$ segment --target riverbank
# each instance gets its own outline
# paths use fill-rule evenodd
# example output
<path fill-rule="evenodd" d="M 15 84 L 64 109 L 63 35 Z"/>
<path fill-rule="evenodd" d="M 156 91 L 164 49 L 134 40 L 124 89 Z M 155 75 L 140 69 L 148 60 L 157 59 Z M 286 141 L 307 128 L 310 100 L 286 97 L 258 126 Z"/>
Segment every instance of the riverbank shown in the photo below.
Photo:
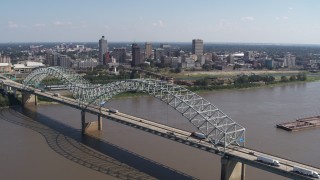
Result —
<path fill-rule="evenodd" d="M 311 82 L 320 81 L 320 74 L 315 73 L 315 74 L 311 73 L 307 75 L 307 79 L 304 81 L 297 81 L 299 80 L 285 82 L 281 82 L 280 79 L 280 75 L 279 77 L 277 76 L 275 81 L 271 83 L 261 84 L 263 83 L 253 83 L 243 84 L 235 86 L 234 84 L 225 85 L 209 86 L 193 86 L 187 87 L 189 86 L 183 86 L 186 88 L 194 92 L 201 93 L 206 93 L 212 91 L 230 90 L 237 89 L 247 89 L 258 88 L 267 87 L 282 86 L 290 84 L 293 84 Z M 117 95 L 112 98 L 114 99 L 118 99 L 133 98 L 140 97 L 149 96 L 149 94 L 141 92 L 125 92 Z M 56 102 L 52 102 L 44 99 L 39 99 L 39 104 L 57 104 Z M 288 71 L 283 71 L 281 72 L 286 72 L 286 75 L 291 75 L 290 73 L 288 74 Z M 65 96 L 68 97 L 73 97 L 69 94 Z M 293 73 L 293 70 L 289 72 Z M 285 74 L 280 74 L 283 75 Z"/>
<path fill-rule="evenodd" d="M 189 87 L 185 86 L 185 88 L 197 93 L 205 93 L 213 91 L 229 90 L 238 89 L 249 89 L 267 87 L 283 86 L 291 84 L 297 84 L 311 82 L 320 81 L 320 76 L 308 76 L 306 80 L 304 81 L 299 81 L 299 80 L 284 82 L 278 81 L 280 80 L 271 83 L 263 84 L 254 83 L 239 85 L 235 86 L 234 84 L 227 85 L 213 86 L 193 86 Z M 133 98 L 138 97 L 149 96 L 149 94 L 141 92 L 126 92 L 117 95 L 112 99 L 116 99 Z"/>
<path fill-rule="evenodd" d="M 169 75 L 167 75 L 177 79 L 186 79 L 190 78 L 195 79 L 195 78 L 212 77 L 232 77 L 236 76 L 240 74 L 248 75 L 252 74 L 261 75 L 276 75 L 280 76 L 284 75 L 288 76 L 293 74 L 297 74 L 302 71 L 292 70 L 285 71 L 283 70 L 247 70 L 243 71 L 187 71 L 180 73 L 169 73 Z"/>

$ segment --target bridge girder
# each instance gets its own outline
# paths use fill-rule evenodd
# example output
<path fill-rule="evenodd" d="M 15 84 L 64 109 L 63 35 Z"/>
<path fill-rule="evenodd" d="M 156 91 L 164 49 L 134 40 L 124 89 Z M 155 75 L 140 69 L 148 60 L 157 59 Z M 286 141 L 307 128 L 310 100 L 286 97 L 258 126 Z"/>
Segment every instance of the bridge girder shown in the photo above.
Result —
<path fill-rule="evenodd" d="M 138 91 L 147 93 L 164 102 L 180 113 L 184 117 L 194 126 L 207 137 L 212 144 L 226 147 L 230 145 L 244 146 L 245 138 L 245 128 L 238 124 L 219 109 L 208 101 L 197 94 L 185 88 L 165 81 L 150 79 L 131 79 L 118 81 L 102 85 L 95 85 L 90 83 L 74 71 L 59 67 L 48 67 L 46 68 L 39 68 L 30 73 L 23 81 L 24 87 L 27 90 L 32 84 L 35 88 L 45 78 L 49 76 L 59 79 L 72 93 L 74 98 L 78 100 L 80 105 L 84 105 L 84 108 L 91 104 L 97 105 L 99 106 L 102 101 L 107 101 L 117 94 L 130 91 Z"/>

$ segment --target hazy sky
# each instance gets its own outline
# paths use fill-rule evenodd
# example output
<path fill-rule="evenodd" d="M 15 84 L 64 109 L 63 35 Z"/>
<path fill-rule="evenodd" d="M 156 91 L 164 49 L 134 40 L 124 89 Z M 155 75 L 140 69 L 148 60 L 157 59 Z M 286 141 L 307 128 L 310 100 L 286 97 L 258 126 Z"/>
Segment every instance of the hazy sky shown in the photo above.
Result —
<path fill-rule="evenodd" d="M 0 7 L 0 42 L 40 42 L 63 41 L 97 41 L 103 35 L 110 41 L 135 41 L 142 42 L 146 41 L 157 42 L 191 42 L 191 39 L 200 38 L 207 42 L 233 42 L 264 43 L 285 43 L 320 44 L 320 0 L 49 0 L 1 0 Z"/>

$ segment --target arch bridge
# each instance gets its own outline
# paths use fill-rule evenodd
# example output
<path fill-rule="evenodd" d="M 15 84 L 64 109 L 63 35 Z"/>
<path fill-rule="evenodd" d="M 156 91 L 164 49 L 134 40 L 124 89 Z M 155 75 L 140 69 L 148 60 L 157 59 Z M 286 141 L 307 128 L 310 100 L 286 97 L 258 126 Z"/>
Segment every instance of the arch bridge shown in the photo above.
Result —
<path fill-rule="evenodd" d="M 244 146 L 245 140 L 245 128 L 243 127 L 233 120 L 219 109 L 201 96 L 185 88 L 165 81 L 150 79 L 135 79 L 121 80 L 103 85 L 99 84 L 92 84 L 86 80 L 80 75 L 71 70 L 59 67 L 48 67 L 44 68 L 39 68 L 30 73 L 23 81 L 23 86 L 25 90 L 29 90 L 32 86 L 37 88 L 42 81 L 47 77 L 53 77 L 60 80 L 71 92 L 73 96 L 78 102 L 81 107 L 85 110 L 90 105 L 100 105 L 120 93 L 131 91 L 135 91 L 144 92 L 149 94 L 165 103 L 181 114 L 184 118 L 206 136 L 211 143 L 216 146 L 216 145 L 227 147 L 231 145 L 240 146 Z"/>

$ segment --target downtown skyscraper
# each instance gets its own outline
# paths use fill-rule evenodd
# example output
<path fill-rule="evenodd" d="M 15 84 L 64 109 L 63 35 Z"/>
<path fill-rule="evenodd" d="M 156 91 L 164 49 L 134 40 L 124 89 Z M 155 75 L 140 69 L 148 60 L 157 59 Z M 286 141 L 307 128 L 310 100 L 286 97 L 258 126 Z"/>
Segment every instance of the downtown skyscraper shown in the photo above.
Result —
<path fill-rule="evenodd" d="M 139 65 L 140 63 L 141 65 L 141 59 L 140 54 L 141 56 L 140 51 L 140 46 L 139 48 L 138 44 L 134 43 L 132 45 L 132 61 L 131 66 L 134 67 Z"/>
<path fill-rule="evenodd" d="M 99 41 L 99 64 L 101 65 L 106 63 L 104 63 L 105 55 L 108 50 L 107 40 L 104 39 L 104 36 L 102 36 L 102 37 Z"/>
<path fill-rule="evenodd" d="M 151 58 L 152 54 L 152 44 L 148 42 L 146 42 L 145 45 L 145 56 L 147 59 Z"/>
<path fill-rule="evenodd" d="M 201 39 L 193 39 L 192 42 L 192 54 L 194 54 L 198 56 L 199 55 L 203 55 L 203 40 Z"/>

